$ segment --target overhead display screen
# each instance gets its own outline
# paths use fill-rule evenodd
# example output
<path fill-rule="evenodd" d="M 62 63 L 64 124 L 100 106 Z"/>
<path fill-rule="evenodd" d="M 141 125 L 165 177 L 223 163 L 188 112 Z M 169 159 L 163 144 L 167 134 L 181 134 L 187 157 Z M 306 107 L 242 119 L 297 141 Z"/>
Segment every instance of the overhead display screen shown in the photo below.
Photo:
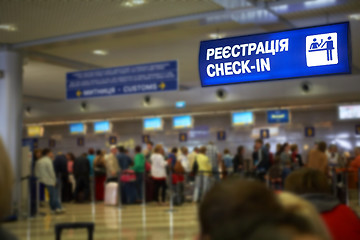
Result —
<path fill-rule="evenodd" d="M 253 112 L 235 112 L 233 113 L 232 114 L 232 125 L 235 126 L 239 126 L 252 124 L 254 123 L 254 119 Z"/>
<path fill-rule="evenodd" d="M 70 133 L 73 134 L 85 134 L 86 132 L 86 128 L 85 124 L 81 123 L 73 123 L 71 124 L 70 125 Z"/>
<path fill-rule="evenodd" d="M 164 129 L 163 128 L 163 122 L 161 118 L 160 117 L 156 117 L 154 118 L 145 118 L 143 121 L 143 127 L 145 131 L 160 130 Z"/>
<path fill-rule="evenodd" d="M 201 81 L 203 87 L 218 85 L 244 83 L 313 76 L 337 74 L 346 74 L 351 72 L 350 61 L 349 22 L 329 25 L 298 29 L 286 31 L 244 36 L 213 40 L 205 41 L 201 42 L 199 54 L 199 70 Z"/>
<path fill-rule="evenodd" d="M 193 118 L 189 115 L 185 115 L 181 116 L 177 116 L 173 117 L 173 128 L 177 129 L 186 128 L 192 128 L 193 126 Z"/>
<path fill-rule="evenodd" d="M 28 137 L 42 137 L 44 133 L 44 127 L 42 126 L 37 126 L 33 125 L 35 126 L 29 126 L 27 127 L 27 131 Z"/>
<path fill-rule="evenodd" d="M 290 115 L 288 110 L 272 110 L 267 112 L 268 123 L 288 123 L 290 120 Z"/>
<path fill-rule="evenodd" d="M 99 122 L 94 122 L 94 132 L 97 133 L 104 133 L 111 132 L 111 123 L 108 121 L 103 121 Z"/>
<path fill-rule="evenodd" d="M 338 111 L 339 115 L 339 119 L 341 120 L 356 119 L 360 119 L 360 105 L 346 105 L 344 106 L 339 106 Z"/>

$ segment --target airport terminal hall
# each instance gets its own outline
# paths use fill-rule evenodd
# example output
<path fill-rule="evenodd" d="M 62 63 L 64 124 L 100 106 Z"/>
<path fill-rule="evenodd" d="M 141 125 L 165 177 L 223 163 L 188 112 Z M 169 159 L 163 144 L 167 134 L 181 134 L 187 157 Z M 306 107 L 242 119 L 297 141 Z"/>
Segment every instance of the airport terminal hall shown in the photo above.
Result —
<path fill-rule="evenodd" d="M 360 240 L 360 0 L 0 0 L 0 240 L 317 240 Z"/>

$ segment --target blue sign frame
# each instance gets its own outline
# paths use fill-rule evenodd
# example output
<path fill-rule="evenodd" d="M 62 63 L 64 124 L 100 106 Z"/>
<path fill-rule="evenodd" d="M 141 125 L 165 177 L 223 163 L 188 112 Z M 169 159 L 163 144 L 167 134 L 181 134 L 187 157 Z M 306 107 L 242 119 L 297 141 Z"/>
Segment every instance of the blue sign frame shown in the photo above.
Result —
<path fill-rule="evenodd" d="M 158 131 L 163 130 L 163 121 L 161 117 L 154 117 L 152 118 L 144 118 L 143 121 L 143 127 L 144 131 Z"/>
<path fill-rule="evenodd" d="M 151 140 L 150 135 L 142 135 L 142 141 L 143 143 L 147 143 L 151 142 Z"/>
<path fill-rule="evenodd" d="M 112 96 L 118 95 L 169 91 L 174 91 L 178 89 L 178 64 L 176 60 L 168 61 L 136 65 L 99 69 L 67 73 L 66 78 L 66 89 L 67 99 L 77 99 Z"/>
<path fill-rule="evenodd" d="M 179 136 L 179 141 L 182 142 L 187 142 L 188 140 L 188 134 L 186 133 L 180 133 Z"/>
<path fill-rule="evenodd" d="M 305 137 L 315 137 L 315 127 L 305 127 Z"/>
<path fill-rule="evenodd" d="M 173 128 L 176 129 L 193 128 L 194 121 L 192 116 L 190 115 L 182 115 L 180 116 L 174 116 L 173 119 Z"/>
<path fill-rule="evenodd" d="M 267 112 L 267 119 L 268 123 L 289 123 L 290 121 L 290 114 L 289 110 L 271 110 Z"/>
<path fill-rule="evenodd" d="M 351 54 L 350 31 L 348 22 L 334 24 L 296 29 L 284 31 L 228 38 L 214 40 L 202 41 L 200 46 L 199 57 L 199 71 L 202 87 L 206 87 L 220 85 L 279 80 L 327 75 L 342 74 L 351 74 Z"/>
<path fill-rule="evenodd" d="M 262 139 L 266 139 L 270 138 L 270 130 L 268 129 L 260 129 L 260 138 Z"/>
<path fill-rule="evenodd" d="M 226 131 L 218 131 L 217 133 L 217 137 L 218 141 L 225 141 L 226 139 Z"/>

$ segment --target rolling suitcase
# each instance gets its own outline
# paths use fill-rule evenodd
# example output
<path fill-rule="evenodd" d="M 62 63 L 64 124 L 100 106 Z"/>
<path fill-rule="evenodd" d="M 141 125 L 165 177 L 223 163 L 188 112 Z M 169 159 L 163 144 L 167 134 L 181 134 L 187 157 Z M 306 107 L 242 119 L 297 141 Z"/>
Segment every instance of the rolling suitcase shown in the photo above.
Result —
<path fill-rule="evenodd" d="M 107 183 L 105 187 L 105 205 L 112 205 L 114 206 L 118 204 L 118 183 L 114 182 L 109 182 L 111 183 Z"/>

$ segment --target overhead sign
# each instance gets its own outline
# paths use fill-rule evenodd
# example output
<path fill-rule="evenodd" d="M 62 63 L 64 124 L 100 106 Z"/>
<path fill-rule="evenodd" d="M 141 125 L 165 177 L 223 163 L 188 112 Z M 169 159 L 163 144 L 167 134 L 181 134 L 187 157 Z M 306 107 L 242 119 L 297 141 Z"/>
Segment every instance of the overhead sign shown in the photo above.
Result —
<path fill-rule="evenodd" d="M 143 123 L 143 129 L 146 131 L 158 130 L 162 130 L 163 128 L 163 123 L 162 118 L 158 117 L 153 117 L 155 118 L 144 118 Z"/>
<path fill-rule="evenodd" d="M 42 137 L 44 133 L 44 127 L 42 126 L 32 125 L 34 126 L 28 126 L 27 129 L 27 133 L 28 137 Z"/>
<path fill-rule="evenodd" d="M 111 132 L 111 128 L 112 126 L 110 122 L 108 121 L 102 121 L 98 122 L 94 122 L 94 132 L 97 133 L 104 133 Z"/>
<path fill-rule="evenodd" d="M 255 123 L 254 122 L 253 112 L 233 112 L 232 115 L 232 125 L 235 126 L 241 126 L 251 124 Z"/>
<path fill-rule="evenodd" d="M 217 85 L 241 83 L 264 81 L 322 75 L 351 73 L 350 60 L 349 23 L 336 24 L 291 30 L 285 31 L 205 41 L 201 42 L 199 54 L 199 69 L 201 81 L 203 87 Z"/>
<path fill-rule="evenodd" d="M 67 81 L 66 85 L 67 93 L 67 99 L 78 99 L 85 98 L 102 97 L 126 94 L 144 93 L 162 91 L 178 90 L 178 68 L 177 61 L 167 61 L 165 62 L 160 62 L 137 65 L 109 68 L 99 69 L 93 70 L 67 73 Z"/>
<path fill-rule="evenodd" d="M 315 135 L 315 128 L 313 127 L 305 127 L 305 137 L 314 137 Z"/>
<path fill-rule="evenodd" d="M 189 115 L 185 115 L 181 116 L 174 116 L 173 119 L 173 128 L 177 129 L 188 128 L 192 128 L 193 126 L 193 118 Z"/>
<path fill-rule="evenodd" d="M 73 134 L 85 134 L 86 132 L 86 125 L 83 123 L 74 123 L 70 124 L 70 133 Z"/>
<path fill-rule="evenodd" d="M 342 120 L 356 119 L 360 119 L 360 105 L 343 105 L 345 106 L 340 106 L 338 107 L 339 119 Z"/>
<path fill-rule="evenodd" d="M 290 120 L 289 111 L 287 110 L 272 110 L 267 112 L 268 123 L 288 123 Z"/>

